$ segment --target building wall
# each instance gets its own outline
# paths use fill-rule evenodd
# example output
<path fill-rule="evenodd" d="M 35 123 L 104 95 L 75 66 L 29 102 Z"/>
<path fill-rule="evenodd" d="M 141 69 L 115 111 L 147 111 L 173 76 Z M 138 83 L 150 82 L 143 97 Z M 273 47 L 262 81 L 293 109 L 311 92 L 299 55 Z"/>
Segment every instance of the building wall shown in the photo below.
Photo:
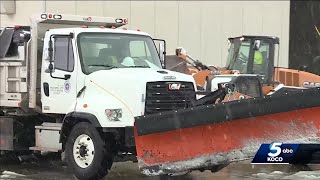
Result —
<path fill-rule="evenodd" d="M 280 37 L 281 48 L 280 61 L 280 66 L 288 67 L 289 27 L 290 1 L 187 1 L 53 1 L 49 1 L 16 1 L 16 13 L 12 15 L 7 15 L 1 14 L 0 22 L 2 26 L 18 24 L 27 25 L 29 16 L 34 13 L 48 11 L 46 12 L 98 16 L 114 16 L 129 17 L 129 23 L 128 28 L 133 29 L 140 29 L 150 34 L 156 38 L 161 38 L 166 39 L 168 54 L 173 54 L 176 47 L 180 46 L 184 47 L 191 56 L 206 63 L 222 67 L 225 63 L 227 54 L 227 38 L 244 34 L 267 35 L 272 35 Z"/>

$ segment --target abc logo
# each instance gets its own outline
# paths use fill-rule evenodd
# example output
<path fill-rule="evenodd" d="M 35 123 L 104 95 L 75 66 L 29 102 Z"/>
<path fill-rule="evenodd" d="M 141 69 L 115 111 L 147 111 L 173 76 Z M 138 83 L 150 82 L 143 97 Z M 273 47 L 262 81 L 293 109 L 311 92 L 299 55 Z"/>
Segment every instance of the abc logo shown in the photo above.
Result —
<path fill-rule="evenodd" d="M 294 153 L 294 150 L 290 147 L 283 147 L 282 152 L 283 155 L 285 156 L 289 156 Z"/>
<path fill-rule="evenodd" d="M 286 154 L 291 153 L 293 153 L 293 149 L 289 148 L 291 149 L 288 148 L 286 148 L 282 150 L 282 153 Z"/>

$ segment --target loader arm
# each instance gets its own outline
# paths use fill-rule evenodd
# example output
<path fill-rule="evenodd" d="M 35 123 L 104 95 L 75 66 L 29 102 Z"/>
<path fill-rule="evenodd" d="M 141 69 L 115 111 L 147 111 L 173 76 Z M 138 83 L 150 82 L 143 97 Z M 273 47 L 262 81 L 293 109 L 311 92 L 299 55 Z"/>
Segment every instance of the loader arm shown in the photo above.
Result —
<path fill-rule="evenodd" d="M 189 55 L 186 52 L 183 48 L 176 48 L 176 56 L 177 56 L 182 59 L 186 62 L 194 67 L 198 70 L 201 71 L 206 70 L 210 70 L 210 71 L 213 69 L 200 62 L 200 61 L 193 58 Z M 216 70 L 217 70 L 219 69 L 213 66 L 212 67 Z"/>

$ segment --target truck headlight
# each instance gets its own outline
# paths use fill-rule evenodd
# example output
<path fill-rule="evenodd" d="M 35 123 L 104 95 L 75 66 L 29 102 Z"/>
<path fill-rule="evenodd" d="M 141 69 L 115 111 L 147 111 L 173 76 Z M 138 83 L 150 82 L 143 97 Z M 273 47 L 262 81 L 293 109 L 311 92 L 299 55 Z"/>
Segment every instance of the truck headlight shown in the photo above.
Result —
<path fill-rule="evenodd" d="M 120 119 L 122 116 L 122 109 L 107 109 L 106 108 L 105 113 L 107 117 L 110 121 L 120 121 L 119 117 Z"/>

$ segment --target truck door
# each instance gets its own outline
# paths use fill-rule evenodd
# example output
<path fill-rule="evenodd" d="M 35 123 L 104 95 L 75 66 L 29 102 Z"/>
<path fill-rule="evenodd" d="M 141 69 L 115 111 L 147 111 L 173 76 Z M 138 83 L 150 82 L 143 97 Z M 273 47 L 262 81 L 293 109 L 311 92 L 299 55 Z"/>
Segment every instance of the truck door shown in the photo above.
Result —
<path fill-rule="evenodd" d="M 66 34 L 51 34 L 50 36 L 46 34 L 45 40 L 43 58 L 41 85 L 41 91 L 42 111 L 45 113 L 59 113 L 64 114 L 70 112 L 75 107 L 76 95 L 77 90 L 76 87 L 77 73 L 76 69 L 77 65 L 76 57 L 74 53 L 75 49 L 74 39 L 73 39 L 72 35 Z M 52 47 L 50 52 L 50 43 Z"/>

